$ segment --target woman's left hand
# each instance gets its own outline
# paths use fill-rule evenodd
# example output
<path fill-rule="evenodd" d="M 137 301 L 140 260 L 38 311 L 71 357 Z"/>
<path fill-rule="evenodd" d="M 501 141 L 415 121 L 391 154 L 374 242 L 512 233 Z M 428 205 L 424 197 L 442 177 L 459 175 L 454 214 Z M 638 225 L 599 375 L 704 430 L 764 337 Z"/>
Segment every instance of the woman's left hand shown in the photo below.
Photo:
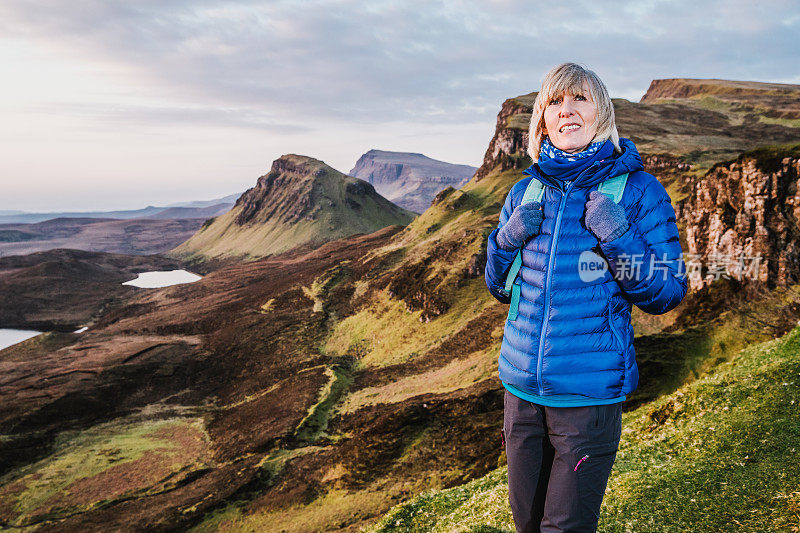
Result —
<path fill-rule="evenodd" d="M 591 191 L 588 200 L 585 205 L 586 209 L 585 214 L 585 221 L 586 227 L 602 241 L 607 242 L 614 240 L 624 234 L 627 230 L 629 226 L 623 207 L 616 203 L 606 195 L 597 191 Z"/>

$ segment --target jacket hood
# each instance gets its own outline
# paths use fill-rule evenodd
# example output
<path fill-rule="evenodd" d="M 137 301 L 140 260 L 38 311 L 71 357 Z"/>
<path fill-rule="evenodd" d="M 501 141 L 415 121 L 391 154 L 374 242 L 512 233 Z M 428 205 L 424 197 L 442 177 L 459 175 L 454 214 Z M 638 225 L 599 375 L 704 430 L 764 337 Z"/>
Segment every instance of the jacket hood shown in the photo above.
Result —
<path fill-rule="evenodd" d="M 565 190 L 564 181 L 575 181 L 574 187 L 589 188 L 610 177 L 632 172 L 643 169 L 643 162 L 634 143 L 626 138 L 619 138 L 621 153 L 614 153 L 612 141 L 606 141 L 594 157 L 569 163 L 558 162 L 552 159 L 531 165 L 522 173 L 532 176 L 545 184 L 563 191 Z"/>

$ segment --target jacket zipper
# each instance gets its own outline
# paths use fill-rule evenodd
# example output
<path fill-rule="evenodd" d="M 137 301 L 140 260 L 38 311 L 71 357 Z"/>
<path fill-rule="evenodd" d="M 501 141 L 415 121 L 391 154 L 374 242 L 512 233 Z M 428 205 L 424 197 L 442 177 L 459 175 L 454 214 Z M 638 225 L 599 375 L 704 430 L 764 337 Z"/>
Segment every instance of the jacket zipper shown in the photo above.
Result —
<path fill-rule="evenodd" d="M 543 390 L 541 377 L 543 358 L 543 347 L 546 328 L 549 320 L 550 296 L 550 282 L 553 270 L 553 265 L 555 258 L 555 251 L 564 207 L 568 194 L 572 187 L 573 181 L 567 181 L 565 190 L 563 191 L 556 218 L 549 254 L 547 273 L 545 280 L 545 296 L 544 315 L 540 334 L 537 365 L 537 374 L 536 374 L 538 394 L 543 396 Z"/>

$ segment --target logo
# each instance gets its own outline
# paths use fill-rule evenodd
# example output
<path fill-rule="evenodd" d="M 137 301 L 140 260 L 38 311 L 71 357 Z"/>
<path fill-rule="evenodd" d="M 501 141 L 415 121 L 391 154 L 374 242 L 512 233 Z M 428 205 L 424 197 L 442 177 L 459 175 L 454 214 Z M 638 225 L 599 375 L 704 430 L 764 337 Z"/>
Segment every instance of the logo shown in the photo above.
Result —
<path fill-rule="evenodd" d="M 582 281 L 587 283 L 603 277 L 605 272 L 608 270 L 608 265 L 605 259 L 591 250 L 585 250 L 580 254 L 578 263 L 579 267 L 579 276 Z"/>

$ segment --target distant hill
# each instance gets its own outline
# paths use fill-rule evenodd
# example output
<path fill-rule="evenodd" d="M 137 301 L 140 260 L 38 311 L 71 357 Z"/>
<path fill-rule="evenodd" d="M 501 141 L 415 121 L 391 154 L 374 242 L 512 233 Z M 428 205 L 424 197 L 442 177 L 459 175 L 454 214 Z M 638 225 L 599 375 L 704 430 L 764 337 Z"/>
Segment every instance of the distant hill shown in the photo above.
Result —
<path fill-rule="evenodd" d="M 153 219 L 177 219 L 200 218 L 205 219 L 220 215 L 226 212 L 232 207 L 233 203 L 219 203 L 201 207 L 183 207 L 179 206 L 166 208 L 144 218 Z"/>
<path fill-rule="evenodd" d="M 0 256 L 19 255 L 61 248 L 99 252 L 140 255 L 156 254 L 167 251 L 184 241 L 203 225 L 205 218 L 185 218 L 178 216 L 170 218 L 160 218 L 157 213 L 151 218 L 123 219 L 83 218 L 55 218 L 31 224 L 0 224 Z"/>
<path fill-rule="evenodd" d="M 377 193 L 372 185 L 362 180 L 342 174 L 321 161 L 305 156 L 289 154 L 275 160 L 269 173 L 259 178 L 257 184 L 242 195 L 230 211 L 207 222 L 193 237 L 173 250 L 169 255 L 189 259 L 236 256 L 250 258 L 263 257 L 303 246 L 318 244 L 360 233 L 371 233 L 389 225 L 406 225 L 413 219 L 414 214 L 392 203 Z"/>
<path fill-rule="evenodd" d="M 436 195 L 442 190 L 448 187 L 459 188 L 464 185 L 478 168 L 465 165 L 452 164 L 433 159 L 419 153 L 396 152 L 373 149 L 361 156 L 349 175 L 362 179 L 372 184 L 377 192 L 394 203 L 412 211 L 420 213 L 427 209 Z"/>
<path fill-rule="evenodd" d="M 236 193 L 220 198 L 216 198 L 211 200 L 183 202 L 175 203 L 167 205 L 168 208 L 175 207 L 186 207 L 203 208 L 221 204 L 228 204 L 233 205 L 238 198 L 243 193 Z"/>
<path fill-rule="evenodd" d="M 148 206 L 142 209 L 113 211 L 67 212 L 54 212 L 32 213 L 21 211 L 0 211 L 0 224 L 30 224 L 58 218 L 92 218 L 115 219 L 154 218 L 208 218 L 225 212 L 232 206 L 239 194 L 235 194 L 221 198 L 205 201 L 197 201 L 174 204 L 167 206 Z"/>

